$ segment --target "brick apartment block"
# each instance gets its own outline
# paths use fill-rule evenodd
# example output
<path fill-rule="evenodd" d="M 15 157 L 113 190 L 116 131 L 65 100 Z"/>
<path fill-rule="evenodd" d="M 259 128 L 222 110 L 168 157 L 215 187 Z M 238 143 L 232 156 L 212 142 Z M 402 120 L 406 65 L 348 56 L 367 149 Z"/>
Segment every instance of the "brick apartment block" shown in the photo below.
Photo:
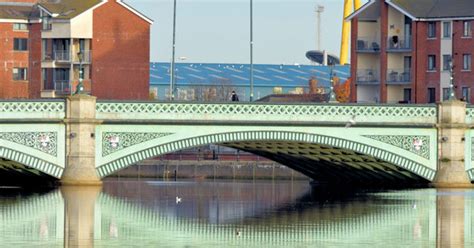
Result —
<path fill-rule="evenodd" d="M 448 98 L 451 74 L 457 98 L 462 98 L 469 102 L 474 102 L 471 90 L 474 86 L 474 73 L 472 69 L 472 56 L 474 49 L 473 29 L 474 23 L 474 0 L 371 0 L 347 18 L 352 22 L 351 49 L 351 65 L 352 85 L 351 100 L 355 102 L 406 103 L 432 103 Z"/>
<path fill-rule="evenodd" d="M 0 99 L 31 98 L 52 98 L 63 97 L 73 93 L 81 77 L 86 91 L 100 99 L 148 99 L 149 91 L 150 32 L 151 20 L 139 12 L 120 0 L 0 0 Z"/>

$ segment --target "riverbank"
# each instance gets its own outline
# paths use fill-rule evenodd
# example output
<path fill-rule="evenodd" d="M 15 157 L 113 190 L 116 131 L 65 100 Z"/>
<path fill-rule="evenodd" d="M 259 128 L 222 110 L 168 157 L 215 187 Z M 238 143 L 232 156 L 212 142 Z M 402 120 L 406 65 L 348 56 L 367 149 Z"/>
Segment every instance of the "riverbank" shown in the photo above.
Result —
<path fill-rule="evenodd" d="M 178 178 L 187 179 L 252 179 L 289 180 L 308 180 L 309 178 L 300 173 L 280 164 L 270 161 L 228 161 L 206 160 L 197 161 L 195 160 L 147 160 L 140 163 L 117 172 L 109 177 L 114 178 L 147 178 L 170 179 Z"/>

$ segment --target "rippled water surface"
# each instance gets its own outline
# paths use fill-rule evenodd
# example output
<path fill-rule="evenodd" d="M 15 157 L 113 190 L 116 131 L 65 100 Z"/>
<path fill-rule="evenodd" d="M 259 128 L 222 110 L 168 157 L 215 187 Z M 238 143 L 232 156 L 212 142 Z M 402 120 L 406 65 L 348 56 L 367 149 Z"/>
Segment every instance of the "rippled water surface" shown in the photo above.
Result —
<path fill-rule="evenodd" d="M 474 190 L 445 190 L 429 189 L 358 192 L 341 191 L 337 193 L 313 189 L 304 181 L 108 181 L 101 188 L 91 187 L 66 187 L 42 193 L 28 193 L 15 189 L 0 189 L 0 247 L 305 247 L 474 247 L 473 230 Z"/>

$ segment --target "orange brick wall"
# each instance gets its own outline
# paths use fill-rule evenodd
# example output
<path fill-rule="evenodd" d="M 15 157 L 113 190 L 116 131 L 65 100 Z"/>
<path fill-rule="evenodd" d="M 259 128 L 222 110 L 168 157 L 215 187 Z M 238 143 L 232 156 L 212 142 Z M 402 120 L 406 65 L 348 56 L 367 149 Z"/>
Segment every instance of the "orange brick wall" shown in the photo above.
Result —
<path fill-rule="evenodd" d="M 29 81 L 13 81 L 13 68 L 18 67 L 29 68 L 29 52 L 20 51 L 16 52 L 13 50 L 14 38 L 28 38 L 30 32 L 22 31 L 13 31 L 13 23 L 0 23 L 0 98 L 6 99 L 23 98 L 28 98 L 28 91 Z M 29 70 L 27 75 L 30 76 Z M 30 44 L 28 43 L 29 48 L 30 50 Z"/>
<path fill-rule="evenodd" d="M 96 96 L 101 99 L 136 99 L 143 100 L 148 99 L 149 92 L 150 32 L 150 24 L 127 9 L 112 0 L 105 4 L 94 10 L 93 20 L 92 63 L 91 80 L 92 78 L 92 95 Z"/>

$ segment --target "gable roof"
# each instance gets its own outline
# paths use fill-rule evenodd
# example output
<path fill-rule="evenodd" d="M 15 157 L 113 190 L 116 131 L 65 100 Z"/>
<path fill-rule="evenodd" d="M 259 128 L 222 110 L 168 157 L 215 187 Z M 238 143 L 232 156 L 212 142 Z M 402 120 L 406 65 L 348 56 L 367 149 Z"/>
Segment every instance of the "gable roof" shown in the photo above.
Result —
<path fill-rule="evenodd" d="M 460 19 L 465 18 L 470 19 L 474 19 L 474 0 L 370 0 L 366 4 L 346 18 L 346 21 L 350 20 L 355 17 L 359 17 L 363 20 L 365 16 L 370 16 L 374 14 L 374 9 L 381 9 L 376 7 L 379 4 L 384 2 L 401 12 L 412 19 L 419 21 L 449 18 L 450 19 Z"/>
<path fill-rule="evenodd" d="M 26 21 L 27 20 L 32 17 L 37 13 L 35 10 L 34 4 L 28 3 L 12 3 L 2 2 L 4 3 L 0 3 L 0 19 L 24 20 Z"/>
<path fill-rule="evenodd" d="M 92 8 L 96 7 L 109 1 L 116 1 L 120 5 L 127 9 L 139 17 L 152 24 L 154 20 L 152 20 L 121 0 L 39 0 L 38 2 L 39 6 L 49 13 L 49 14 L 54 15 L 54 18 L 63 19 L 71 19 Z"/>
<path fill-rule="evenodd" d="M 474 17 L 474 0 L 385 0 L 388 4 L 397 6 L 406 12 L 418 19 L 430 19 L 451 18 L 455 18 Z"/>
<path fill-rule="evenodd" d="M 104 1 L 100 0 L 39 0 L 38 5 L 48 12 L 48 13 L 52 14 L 54 18 L 63 19 L 71 19 L 90 9 Z"/>

